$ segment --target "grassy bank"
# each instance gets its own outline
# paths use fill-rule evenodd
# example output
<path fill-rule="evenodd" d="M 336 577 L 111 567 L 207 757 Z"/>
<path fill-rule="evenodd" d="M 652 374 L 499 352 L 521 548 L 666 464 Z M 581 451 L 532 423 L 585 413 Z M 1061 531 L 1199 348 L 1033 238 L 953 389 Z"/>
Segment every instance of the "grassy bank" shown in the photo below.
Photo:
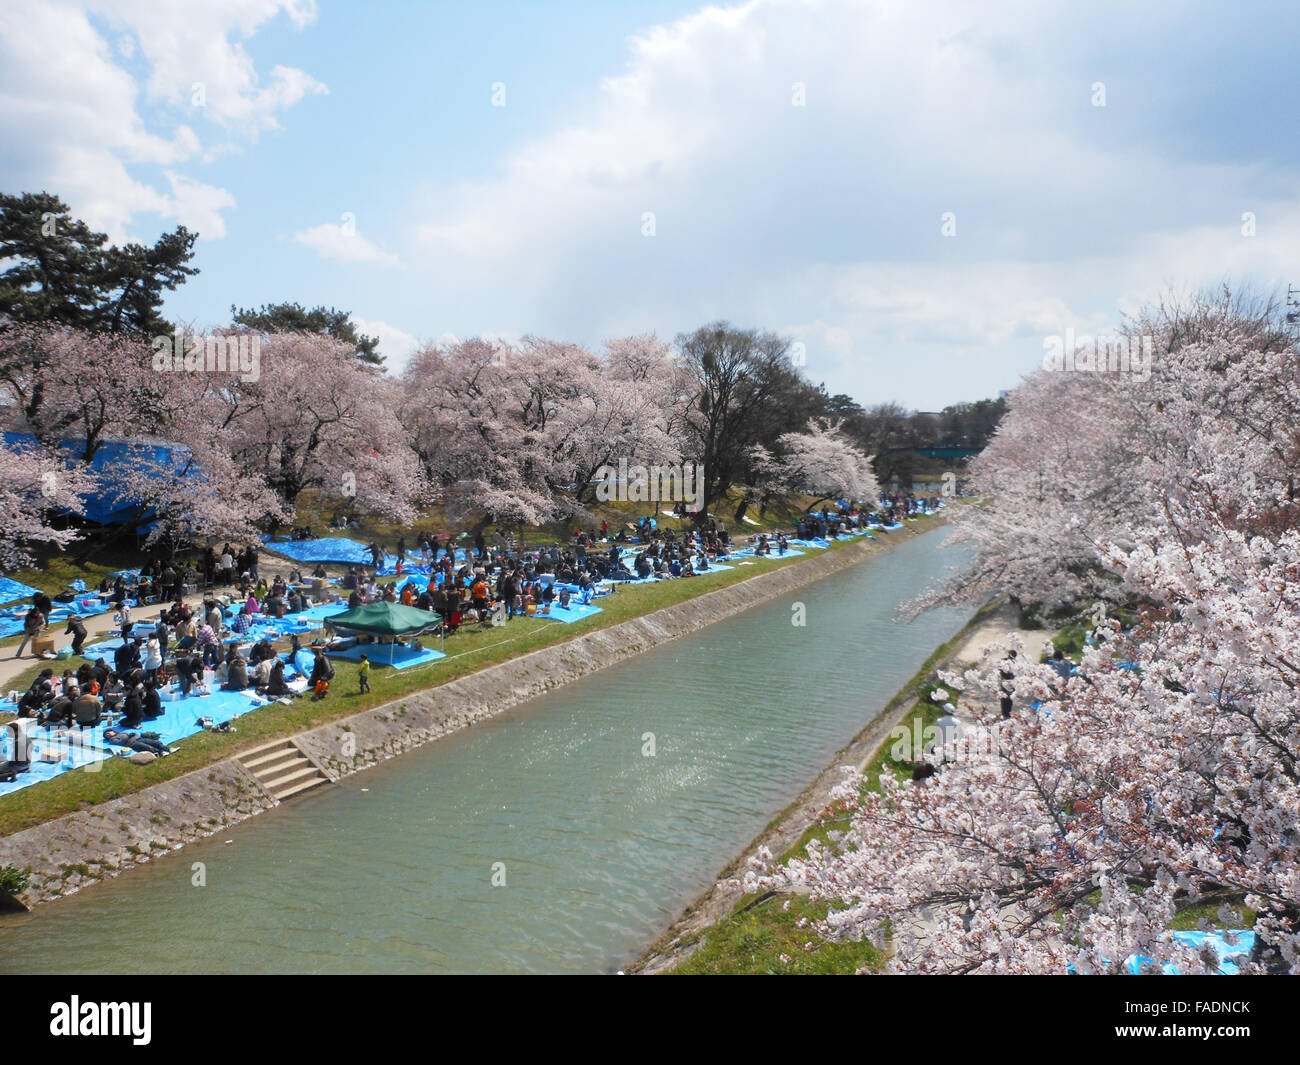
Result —
<path fill-rule="evenodd" d="M 755 559 L 753 564 L 689 579 L 625 587 L 598 602 L 603 612 L 570 625 L 538 618 L 516 618 L 503 627 L 464 629 L 446 642 L 447 659 L 399 671 L 374 663 L 371 673 L 371 693 L 358 695 L 357 663 L 335 659 L 336 676 L 327 699 L 316 703 L 302 697 L 289 704 L 271 703 L 236 720 L 237 734 L 199 733 L 180 742 L 175 753 L 142 768 L 119 758 L 106 761 L 97 773 L 79 769 L 0 798 L 0 835 L 7 835 L 85 807 L 117 798 L 225 759 L 257 745 L 388 703 L 412 692 L 434 688 L 489 666 L 652 612 L 781 567 L 794 565 L 825 552 L 816 552 L 789 559 Z M 944 519 L 935 516 L 908 523 L 917 529 L 940 524 Z M 835 542 L 828 551 L 842 550 L 858 540 Z M 26 682 L 48 663 L 33 665 Z M 888 545 L 889 533 L 880 538 Z"/>

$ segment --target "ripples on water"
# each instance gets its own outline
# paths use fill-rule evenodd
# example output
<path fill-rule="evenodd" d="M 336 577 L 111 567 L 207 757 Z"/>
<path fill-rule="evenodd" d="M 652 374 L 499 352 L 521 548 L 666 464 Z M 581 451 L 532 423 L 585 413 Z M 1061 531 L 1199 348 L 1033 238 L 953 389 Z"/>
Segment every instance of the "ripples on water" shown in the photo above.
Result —
<path fill-rule="evenodd" d="M 609 970 L 639 953 L 883 706 L 935 648 L 964 624 L 969 610 L 934 610 L 907 626 L 893 621 L 894 610 L 965 555 L 939 549 L 948 531 L 941 528 L 901 544 L 844 573 L 556 691 L 486 722 L 67 900 L 0 922 L 0 970 L 11 972 L 588 972 Z M 806 627 L 790 624 L 795 600 L 807 606 Z M 207 887 L 191 886 L 194 862 L 205 863 Z M 506 886 L 492 887 L 493 863 L 504 863 Z M 641 755 L 646 732 L 655 734 L 656 756 Z"/>

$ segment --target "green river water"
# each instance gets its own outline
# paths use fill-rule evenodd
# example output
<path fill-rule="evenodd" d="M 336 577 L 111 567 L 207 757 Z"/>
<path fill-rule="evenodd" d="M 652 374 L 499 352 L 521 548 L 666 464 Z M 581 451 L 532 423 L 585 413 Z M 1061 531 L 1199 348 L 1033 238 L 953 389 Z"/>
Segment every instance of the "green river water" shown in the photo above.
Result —
<path fill-rule="evenodd" d="M 609 972 L 635 958 L 755 835 L 871 720 L 936 647 L 963 626 L 971 611 L 947 608 L 929 612 L 908 626 L 894 621 L 895 608 L 967 556 L 940 548 L 950 531 L 942 526 L 872 557 L 852 569 L 531 701 L 484 723 L 259 816 L 250 822 L 29 914 L 0 918 L 0 970 L 11 973 L 546 972 Z M 806 626 L 791 625 L 795 601 L 806 607 Z M 202 863 L 206 886 L 194 886 L 194 863 Z M 644 754 L 647 732 L 654 736 L 654 756 Z"/>

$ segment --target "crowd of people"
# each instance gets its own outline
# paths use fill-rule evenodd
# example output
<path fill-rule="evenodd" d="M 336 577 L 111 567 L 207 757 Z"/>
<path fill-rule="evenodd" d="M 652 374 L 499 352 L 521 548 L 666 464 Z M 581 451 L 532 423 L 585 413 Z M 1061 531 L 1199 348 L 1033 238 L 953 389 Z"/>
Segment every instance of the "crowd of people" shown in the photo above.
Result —
<path fill-rule="evenodd" d="M 229 639 L 253 633 L 256 621 L 302 613 L 314 603 L 308 580 L 327 580 L 325 565 L 318 564 L 307 579 L 297 566 L 268 582 L 258 574 L 258 546 L 231 547 L 207 548 L 195 563 L 181 564 L 157 559 L 146 562 L 133 588 L 124 577 L 105 578 L 98 591 L 118 607 L 113 619 L 122 638 L 109 663 L 104 656 L 58 675 L 46 668 L 19 700 L 19 715 L 53 725 L 113 724 L 117 729 L 134 729 L 162 715 L 160 691 L 174 681 L 182 697 L 206 693 L 212 683 L 227 691 L 252 690 L 271 699 L 291 696 L 284 659 L 266 635 L 250 642 Z M 349 609 L 371 602 L 391 602 L 434 613 L 445 636 L 469 624 L 502 624 L 517 616 L 542 615 L 616 591 L 619 582 L 689 578 L 707 572 L 732 553 L 733 541 L 724 524 L 714 520 L 677 532 L 644 519 L 611 535 L 607 522 L 598 531 L 574 530 L 571 542 L 517 554 L 503 536 L 441 537 L 434 531 L 412 536 L 430 575 L 380 584 L 377 577 L 385 556 L 378 543 L 371 542 L 372 570 L 352 564 L 340 581 Z M 923 512 L 938 501 L 899 496 L 887 498 L 872 512 L 845 506 L 805 516 L 794 529 L 798 540 L 828 537 Z M 308 684 L 314 698 L 323 698 L 335 673 L 322 648 L 313 648 L 315 657 Z M 787 535 L 760 533 L 751 540 L 756 556 L 782 556 L 791 549 Z M 39 592 L 28 616 L 28 631 L 18 653 L 45 624 L 54 603 Z M 170 601 L 147 631 L 137 633 L 131 607 Z M 192 607 L 184 597 L 201 579 L 231 589 L 218 599 L 214 592 Z M 73 655 L 82 655 L 88 632 L 80 616 L 68 620 Z M 395 543 L 398 560 L 408 560 L 405 534 Z M 369 659 L 362 657 L 361 691 L 368 690 Z M 292 662 L 302 646 L 293 634 L 288 657 Z M 457 561 L 457 544 L 474 543 Z"/>

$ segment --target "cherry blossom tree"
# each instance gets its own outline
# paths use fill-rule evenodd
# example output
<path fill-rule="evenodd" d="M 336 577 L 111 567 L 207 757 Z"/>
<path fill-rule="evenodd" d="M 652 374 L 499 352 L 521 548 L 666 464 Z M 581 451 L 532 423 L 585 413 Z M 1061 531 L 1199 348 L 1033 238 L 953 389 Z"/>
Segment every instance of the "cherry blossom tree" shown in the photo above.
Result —
<path fill-rule="evenodd" d="M 1294 373 L 1294 349 L 1271 306 L 1248 307 L 1225 292 L 1224 297 L 1158 307 L 1141 314 L 1115 332 L 1132 350 L 1150 349 L 1150 373 L 1039 370 L 1009 397 L 1009 409 L 989 446 L 971 464 L 971 483 L 988 504 L 956 512 L 956 539 L 976 546 L 974 565 L 915 604 L 918 608 L 957 598 L 977 602 L 990 595 L 1013 594 L 1027 603 L 1118 601 L 1125 594 L 1103 559 L 1107 544 L 1132 547 L 1135 529 L 1151 524 L 1171 536 L 1197 535 L 1184 512 L 1186 499 L 1213 497 L 1216 512 L 1252 528 L 1293 521 L 1296 504 L 1294 474 L 1300 454 L 1300 385 Z"/>
<path fill-rule="evenodd" d="M 439 486 L 453 517 L 486 510 L 500 519 L 535 524 L 583 513 L 594 492 L 593 479 L 600 468 L 624 460 L 648 464 L 678 461 L 684 416 L 686 380 L 667 346 L 650 336 L 612 340 L 604 357 L 573 344 L 526 336 L 518 345 L 475 339 L 445 347 L 429 346 L 414 355 L 402 380 L 402 419 L 430 479 Z"/>
<path fill-rule="evenodd" d="M 91 480 L 82 468 L 71 466 L 58 452 L 32 444 L 2 444 L 0 448 L 0 572 L 34 564 L 34 549 L 39 545 L 66 549 L 77 537 L 77 531 L 70 526 L 54 524 L 54 516 L 61 512 L 80 514 L 83 510 L 83 495 L 92 489 Z"/>
<path fill-rule="evenodd" d="M 778 440 L 779 456 L 774 456 L 759 444 L 751 452 L 752 464 L 767 489 L 801 492 L 815 497 L 807 508 L 808 512 L 829 499 L 846 498 L 850 500 L 876 502 L 880 496 L 880 489 L 872 468 L 872 457 L 864 455 L 858 447 L 841 432 L 838 424 L 811 419 L 805 432 L 783 434 Z"/>
<path fill-rule="evenodd" d="M 215 430 L 242 477 L 263 478 L 289 508 L 309 489 L 329 498 L 354 501 L 357 507 L 401 521 L 412 521 L 424 488 L 423 474 L 398 413 L 396 387 L 379 369 L 355 359 L 349 344 L 324 334 L 260 334 L 260 368 L 255 380 L 232 374 L 206 394 Z"/>
<path fill-rule="evenodd" d="M 1109 620 L 1071 678 L 991 648 L 980 667 L 943 679 L 962 691 L 975 724 L 936 754 L 938 774 L 918 781 L 848 779 L 836 795 L 850 816 L 844 836 L 776 868 L 760 853 L 745 880 L 747 888 L 799 888 L 833 904 L 813 937 L 892 937 L 892 968 L 922 972 L 1119 972 L 1134 954 L 1190 973 L 1218 971 L 1214 950 L 1186 946 L 1167 930 L 1177 912 L 1207 905 L 1229 927 L 1241 928 L 1252 910 L 1257 949 L 1243 969 L 1300 971 L 1300 522 L 1289 474 L 1295 465 L 1300 358 L 1286 334 L 1226 301 L 1144 315 L 1161 355 L 1143 391 L 1094 373 L 1031 379 L 1011 400 L 1011 417 L 980 475 L 1007 474 L 1001 488 L 977 514 L 1008 535 L 1006 566 L 982 557 L 980 577 L 955 591 L 1011 586 L 1067 595 L 1099 588 L 1138 608 L 1138 621 L 1125 633 Z M 1016 711 L 1004 721 L 997 708 L 1001 672 L 1012 669 Z M 1077 461 L 1068 490 L 1046 475 L 1067 456 Z M 1044 523 L 1079 536 L 1060 543 L 1024 526 Z M 1023 454 L 1035 444 L 1037 432 L 1049 458 Z M 1116 492 L 1108 501 L 1088 486 L 1100 483 Z"/>

